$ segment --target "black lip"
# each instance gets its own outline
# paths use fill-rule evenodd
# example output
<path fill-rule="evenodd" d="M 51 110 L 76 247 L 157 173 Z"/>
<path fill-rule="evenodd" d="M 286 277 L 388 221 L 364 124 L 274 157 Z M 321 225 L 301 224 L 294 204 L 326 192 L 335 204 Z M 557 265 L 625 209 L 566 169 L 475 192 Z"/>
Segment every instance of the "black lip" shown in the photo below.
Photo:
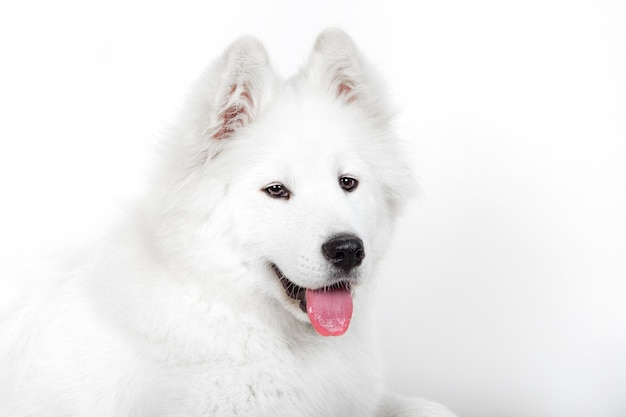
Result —
<path fill-rule="evenodd" d="M 306 288 L 299 286 L 288 279 L 285 275 L 275 264 L 271 264 L 272 268 L 275 272 L 287 295 L 291 298 L 300 302 L 299 306 L 302 311 L 306 313 L 307 312 L 306 305 Z M 325 290 L 342 289 L 351 289 L 351 284 L 347 281 L 340 281 L 335 284 L 323 287 Z"/>
<path fill-rule="evenodd" d="M 300 305 L 299 306 L 302 311 L 306 313 L 306 288 L 301 287 L 289 280 L 279 268 L 274 264 L 272 264 L 272 267 L 284 288 L 288 296 L 293 299 L 300 301 Z"/>

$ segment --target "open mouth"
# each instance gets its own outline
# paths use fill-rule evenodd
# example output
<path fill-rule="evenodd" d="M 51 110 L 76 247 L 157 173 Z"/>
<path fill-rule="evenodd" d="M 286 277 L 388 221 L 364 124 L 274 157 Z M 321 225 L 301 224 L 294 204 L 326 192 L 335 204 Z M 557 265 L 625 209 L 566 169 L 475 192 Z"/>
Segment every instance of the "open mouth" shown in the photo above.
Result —
<path fill-rule="evenodd" d="M 344 334 L 347 330 L 352 316 L 352 295 L 350 282 L 346 281 L 340 281 L 332 285 L 323 287 L 318 289 L 310 289 L 302 287 L 289 280 L 281 270 L 273 263 L 272 267 L 275 272 L 287 295 L 291 298 L 299 302 L 300 309 L 307 314 L 315 330 L 320 334 L 324 336 L 336 336 Z"/>

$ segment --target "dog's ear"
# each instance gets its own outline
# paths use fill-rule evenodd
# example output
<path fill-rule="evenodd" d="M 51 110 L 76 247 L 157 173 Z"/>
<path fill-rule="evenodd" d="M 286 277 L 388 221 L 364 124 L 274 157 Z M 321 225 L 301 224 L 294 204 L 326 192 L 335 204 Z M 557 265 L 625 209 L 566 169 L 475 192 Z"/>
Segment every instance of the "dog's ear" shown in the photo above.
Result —
<path fill-rule="evenodd" d="M 322 31 L 315 42 L 308 65 L 309 75 L 334 96 L 342 100 L 347 104 L 366 99 L 367 78 L 365 73 L 363 60 L 354 42 L 346 33 L 339 29 L 333 28 Z"/>
<path fill-rule="evenodd" d="M 226 139 L 232 136 L 237 130 L 250 124 L 258 112 L 266 85 L 270 69 L 268 56 L 264 47 L 257 39 L 250 37 L 243 37 L 233 43 L 224 53 L 213 76 L 217 78 L 217 85 L 209 127 L 204 131 L 213 139 Z"/>

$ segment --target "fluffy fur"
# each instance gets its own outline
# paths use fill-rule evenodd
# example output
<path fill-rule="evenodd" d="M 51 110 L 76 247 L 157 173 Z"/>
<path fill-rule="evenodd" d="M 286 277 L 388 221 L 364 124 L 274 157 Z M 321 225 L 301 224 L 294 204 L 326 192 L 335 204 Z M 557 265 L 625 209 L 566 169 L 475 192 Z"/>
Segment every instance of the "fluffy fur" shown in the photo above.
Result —
<path fill-rule="evenodd" d="M 238 39 L 200 78 L 164 148 L 153 185 L 132 216 L 94 250 L 82 256 L 81 265 L 62 277 L 39 283 L 0 322 L 0 416 L 268 416 L 451 417 L 446 408 L 424 400 L 403 398 L 383 393 L 378 349 L 370 320 L 375 266 L 388 245 L 394 220 L 414 184 L 389 123 L 392 115 L 384 99 L 384 89 L 347 35 L 336 29 L 320 34 L 306 66 L 294 77 L 285 81 L 274 74 L 263 46 L 253 38 Z M 350 281 L 355 313 L 346 335 L 325 338 L 317 333 L 296 299 L 287 295 L 275 268 L 300 287 L 314 289 L 328 286 L 339 273 L 319 248 L 338 233 L 360 237 L 366 254 L 361 264 L 340 276 Z M 288 198 L 268 195 L 267 187 L 278 184 L 288 191 Z M 354 191 L 342 189 L 338 180 L 344 176 L 359 181 Z"/>

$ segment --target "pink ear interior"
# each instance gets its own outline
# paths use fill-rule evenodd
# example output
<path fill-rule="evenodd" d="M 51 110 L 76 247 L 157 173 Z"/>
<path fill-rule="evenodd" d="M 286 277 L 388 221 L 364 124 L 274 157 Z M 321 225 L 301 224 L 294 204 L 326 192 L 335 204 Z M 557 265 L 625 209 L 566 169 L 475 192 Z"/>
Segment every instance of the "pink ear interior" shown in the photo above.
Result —
<path fill-rule="evenodd" d="M 231 87 L 226 103 L 232 103 L 219 113 L 218 117 L 221 122 L 220 126 L 212 136 L 215 139 L 225 139 L 231 137 L 234 132 L 238 129 L 249 124 L 251 117 L 250 112 L 253 104 L 251 95 L 248 91 L 245 84 L 239 88 L 235 83 Z M 233 97 L 236 93 L 237 97 Z"/>
<path fill-rule="evenodd" d="M 356 100 L 357 97 L 354 93 L 352 85 L 348 82 L 343 82 L 338 85 L 337 89 L 337 93 L 338 97 L 342 97 L 346 102 L 347 103 L 351 103 Z"/>

